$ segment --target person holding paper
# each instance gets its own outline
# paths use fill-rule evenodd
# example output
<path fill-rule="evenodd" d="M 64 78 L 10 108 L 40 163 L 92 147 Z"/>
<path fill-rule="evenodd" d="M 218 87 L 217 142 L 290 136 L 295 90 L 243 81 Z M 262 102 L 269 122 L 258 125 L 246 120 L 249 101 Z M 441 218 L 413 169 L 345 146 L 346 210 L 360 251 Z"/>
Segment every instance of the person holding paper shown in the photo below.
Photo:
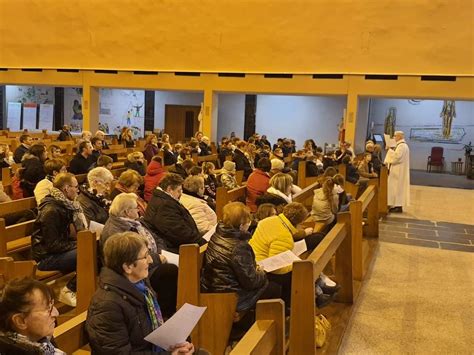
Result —
<path fill-rule="evenodd" d="M 155 295 L 148 281 L 149 267 L 153 260 L 149 252 L 146 239 L 133 232 L 112 235 L 105 243 L 104 250 L 105 266 L 101 269 L 100 280 L 100 286 L 92 298 L 87 317 L 86 327 L 92 352 L 99 354 L 122 354 L 127 353 L 154 354 L 158 353 L 185 354 L 191 354 L 195 351 L 193 344 L 186 342 L 174 345 L 169 349 L 162 349 L 144 340 L 147 335 L 163 324 L 163 316 Z"/>
<path fill-rule="evenodd" d="M 388 165 L 389 169 L 388 184 L 388 205 L 391 206 L 389 212 L 403 212 L 403 207 L 409 206 L 410 200 L 410 153 L 409 148 L 404 138 L 404 132 L 400 131 L 395 131 L 395 137 L 396 145 L 394 149 L 389 149 L 387 152 L 384 163 Z"/>
<path fill-rule="evenodd" d="M 251 236 L 248 232 L 251 220 L 249 208 L 240 202 L 231 202 L 223 207 L 223 221 L 218 224 L 216 231 L 211 237 L 205 254 L 201 279 L 201 287 L 206 292 L 237 292 L 238 296 L 237 311 L 241 314 L 255 308 L 256 303 L 259 299 L 268 298 L 280 298 L 280 288 L 275 284 L 269 284 L 265 272 L 257 266 L 254 253 L 248 242 Z M 239 324 L 244 331 L 248 329 L 253 321 L 251 314 L 249 319 Z"/>
<path fill-rule="evenodd" d="M 282 213 L 276 216 L 269 217 L 259 222 L 255 231 L 249 243 L 255 253 L 257 262 L 287 251 L 292 251 L 294 248 L 294 236 L 297 231 L 296 226 L 304 221 L 308 217 L 308 212 L 303 204 L 296 202 L 292 202 L 285 206 Z M 268 273 L 267 276 L 270 281 L 277 283 L 282 287 L 282 298 L 288 308 L 291 303 L 291 294 L 292 264 Z M 317 304 L 319 308 L 331 302 L 331 294 L 337 290 L 337 286 L 332 287 L 325 284 L 325 282 L 318 280 L 317 295 Z"/>

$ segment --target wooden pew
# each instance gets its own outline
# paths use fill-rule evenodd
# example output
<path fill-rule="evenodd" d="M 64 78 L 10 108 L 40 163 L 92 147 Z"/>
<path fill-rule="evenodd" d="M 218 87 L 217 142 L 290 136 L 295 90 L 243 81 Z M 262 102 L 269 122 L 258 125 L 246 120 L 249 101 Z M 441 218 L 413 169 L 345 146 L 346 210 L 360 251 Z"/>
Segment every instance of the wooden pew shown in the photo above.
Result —
<path fill-rule="evenodd" d="M 86 350 L 77 352 L 79 350 L 87 345 L 88 341 L 85 329 L 85 325 L 87 317 L 87 311 L 84 311 L 73 318 L 56 327 L 54 331 L 54 339 L 56 343 L 58 348 L 68 354 L 90 353 L 91 352 Z"/>
<path fill-rule="evenodd" d="M 303 204 L 310 212 L 312 209 L 312 205 L 314 197 L 314 190 L 320 187 L 319 181 L 317 181 L 306 187 L 299 193 L 292 197 L 293 202 L 298 202 Z M 309 227 L 313 228 L 314 232 L 320 232 L 325 228 L 325 224 L 320 222 L 314 222 L 310 215 L 310 217 L 300 225 L 304 227 Z"/>
<path fill-rule="evenodd" d="M 387 215 L 388 213 L 388 169 L 385 165 L 381 167 L 380 175 L 378 181 L 379 187 L 378 185 L 379 204 L 378 202 L 379 208 L 379 216 L 383 217 Z"/>
<path fill-rule="evenodd" d="M 238 343 L 230 353 L 230 355 L 245 355 L 249 354 L 262 355 L 285 355 L 285 320 L 284 303 L 281 299 L 275 300 L 262 300 L 257 302 L 256 311 L 256 321 L 242 339 Z"/>
<path fill-rule="evenodd" d="M 219 154 L 213 154 L 205 156 L 200 156 L 196 153 L 194 153 L 193 155 L 192 153 L 192 158 L 193 162 L 197 165 L 201 165 L 204 162 L 213 162 L 217 168 L 220 168 L 220 161 L 218 155 Z"/>
<path fill-rule="evenodd" d="M 350 193 L 355 200 L 358 196 L 357 195 L 359 190 L 359 186 L 358 184 L 354 184 L 348 181 L 347 181 L 346 177 L 347 171 L 347 167 L 345 164 L 341 164 L 337 166 L 338 173 L 339 172 L 344 178 L 344 189 L 346 193 Z"/>
<path fill-rule="evenodd" d="M 196 244 L 180 245 L 179 261 L 177 307 L 178 309 L 185 303 L 208 307 L 200 321 L 191 334 L 191 338 L 195 347 L 203 347 L 212 354 L 217 355 L 222 355 L 226 349 L 233 322 L 234 315 L 237 303 L 237 297 L 236 293 L 201 293 L 200 288 L 200 277 L 202 262 L 206 246 L 200 247 Z"/>
<path fill-rule="evenodd" d="M 307 161 L 303 160 L 298 163 L 298 173 L 297 178 L 299 187 L 304 188 L 312 184 L 317 181 L 319 177 L 307 177 L 306 174 L 306 162 Z"/>
<path fill-rule="evenodd" d="M 223 216 L 223 208 L 227 203 L 238 200 L 242 198 L 245 200 L 246 192 L 246 186 L 241 186 L 232 190 L 228 190 L 224 187 L 218 187 L 216 193 L 216 213 L 218 220 L 221 220 Z"/>
<path fill-rule="evenodd" d="M 306 260 L 298 261 L 293 263 L 290 329 L 289 354 L 294 355 L 317 353 L 315 339 L 315 317 L 319 312 L 315 304 L 315 281 L 331 259 L 336 253 L 336 261 L 335 280 L 340 284 L 341 288 L 336 298 L 336 302 L 324 309 L 322 313 L 326 314 L 333 327 L 327 342 L 322 351 L 326 353 L 336 353 L 341 341 L 351 313 L 354 296 L 352 273 L 352 246 L 350 213 L 338 213 L 338 222 Z"/>
<path fill-rule="evenodd" d="M 86 311 L 88 308 L 91 300 L 97 288 L 98 278 L 98 264 L 97 241 L 96 233 L 86 230 L 78 233 L 77 238 L 77 305 L 75 311 L 76 314 Z"/>
<path fill-rule="evenodd" d="M 36 201 L 34 197 L 27 197 L 29 198 L 25 198 L 6 202 L 0 203 L 0 217 L 2 218 L 9 214 L 14 213 L 20 212 L 33 209 L 37 207 Z"/>
<path fill-rule="evenodd" d="M 349 209 L 351 217 L 351 224 L 352 246 L 353 253 L 352 257 L 353 263 L 353 271 L 354 279 L 362 281 L 366 273 L 371 260 L 377 246 L 376 239 L 379 233 L 379 211 L 378 204 L 379 200 L 377 179 L 370 180 L 370 184 L 361 196 L 357 200 L 349 202 Z M 365 228 L 362 226 L 363 216 L 365 211 L 367 211 L 367 218 Z M 368 238 L 364 238 L 364 229 L 366 236 Z"/>
<path fill-rule="evenodd" d="M 36 269 L 36 262 L 32 261 L 15 261 L 10 257 L 0 257 L 0 289 L 9 281 L 18 278 L 30 277 L 30 278 L 34 277 Z"/>

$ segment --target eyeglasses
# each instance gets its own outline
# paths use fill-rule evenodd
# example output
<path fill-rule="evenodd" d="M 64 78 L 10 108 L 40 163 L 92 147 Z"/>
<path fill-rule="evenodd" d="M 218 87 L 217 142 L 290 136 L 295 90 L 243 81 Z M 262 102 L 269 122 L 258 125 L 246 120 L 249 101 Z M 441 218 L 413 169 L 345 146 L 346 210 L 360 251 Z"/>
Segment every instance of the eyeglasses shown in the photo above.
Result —
<path fill-rule="evenodd" d="M 48 316 L 51 316 L 54 308 L 54 299 L 52 299 L 49 304 L 48 308 L 41 310 L 32 310 L 28 312 L 23 312 L 25 315 L 30 313 L 37 312 L 47 312 Z"/>
<path fill-rule="evenodd" d="M 138 258 L 134 261 L 144 260 L 148 259 L 148 258 L 150 255 L 149 251 L 147 250 L 144 256 L 140 258 Z"/>

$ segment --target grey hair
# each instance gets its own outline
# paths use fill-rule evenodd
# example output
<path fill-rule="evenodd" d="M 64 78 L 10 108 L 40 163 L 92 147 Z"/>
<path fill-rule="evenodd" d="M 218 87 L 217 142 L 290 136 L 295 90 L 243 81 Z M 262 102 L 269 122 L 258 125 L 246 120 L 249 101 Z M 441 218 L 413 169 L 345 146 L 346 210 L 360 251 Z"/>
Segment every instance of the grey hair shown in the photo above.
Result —
<path fill-rule="evenodd" d="M 87 179 L 90 187 L 93 188 L 99 184 L 101 183 L 104 184 L 110 184 L 114 179 L 114 177 L 112 173 L 107 169 L 103 167 L 97 167 L 91 170 L 90 170 L 88 174 L 87 175 Z"/>
<path fill-rule="evenodd" d="M 125 216 L 125 211 L 137 207 L 137 195 L 133 193 L 119 193 L 113 200 L 111 205 L 109 209 L 109 214 L 117 217 L 121 217 Z"/>

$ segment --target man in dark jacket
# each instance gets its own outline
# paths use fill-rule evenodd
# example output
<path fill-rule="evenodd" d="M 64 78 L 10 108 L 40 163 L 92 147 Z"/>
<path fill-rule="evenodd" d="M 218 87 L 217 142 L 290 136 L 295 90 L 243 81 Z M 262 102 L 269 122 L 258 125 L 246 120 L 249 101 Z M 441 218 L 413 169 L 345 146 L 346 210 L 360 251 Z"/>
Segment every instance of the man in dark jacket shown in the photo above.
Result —
<path fill-rule="evenodd" d="M 155 189 L 145 212 L 144 221 L 156 235 L 164 240 L 169 251 L 175 252 L 179 252 L 179 245 L 186 244 L 197 243 L 201 246 L 207 242 L 201 237 L 193 218 L 186 208 L 179 202 L 182 192 L 183 179 L 180 175 L 169 173 L 160 181 L 159 188 Z"/>
<path fill-rule="evenodd" d="M 69 169 L 71 173 L 76 175 L 80 174 L 84 174 L 88 172 L 91 165 L 95 163 L 95 162 L 92 156 L 93 148 L 91 142 L 84 141 L 79 144 L 78 152 L 73 158 L 70 162 Z"/>
<path fill-rule="evenodd" d="M 76 248 L 76 238 L 75 234 L 79 231 L 87 227 L 85 219 L 82 215 L 80 207 L 74 202 L 77 196 L 78 183 L 75 177 L 69 173 L 60 173 L 55 177 L 51 194 L 45 197 L 42 201 L 39 207 L 39 213 L 34 225 L 34 229 L 31 240 L 33 257 L 38 263 L 38 269 L 44 271 L 58 270 L 65 274 L 72 272 L 76 270 L 77 249 Z M 68 283 L 60 292 L 59 301 L 75 307 L 76 305 L 76 277 L 74 277 Z"/>
<path fill-rule="evenodd" d="M 249 176 L 253 170 L 251 167 L 250 163 L 243 150 L 245 149 L 247 143 L 244 141 L 239 141 L 241 142 L 237 143 L 237 148 L 235 149 L 233 159 L 236 165 L 236 170 L 242 170 L 244 171 L 244 175 L 245 181 Z"/>
<path fill-rule="evenodd" d="M 73 140 L 72 136 L 70 132 L 70 126 L 68 125 L 64 125 L 58 137 L 58 141 L 69 141 Z"/>
<path fill-rule="evenodd" d="M 21 144 L 20 145 L 15 151 L 14 154 L 14 159 L 15 163 L 21 163 L 22 158 L 24 154 L 28 151 L 30 147 L 33 143 L 33 140 L 31 136 L 27 134 L 22 134 L 19 139 Z"/>

